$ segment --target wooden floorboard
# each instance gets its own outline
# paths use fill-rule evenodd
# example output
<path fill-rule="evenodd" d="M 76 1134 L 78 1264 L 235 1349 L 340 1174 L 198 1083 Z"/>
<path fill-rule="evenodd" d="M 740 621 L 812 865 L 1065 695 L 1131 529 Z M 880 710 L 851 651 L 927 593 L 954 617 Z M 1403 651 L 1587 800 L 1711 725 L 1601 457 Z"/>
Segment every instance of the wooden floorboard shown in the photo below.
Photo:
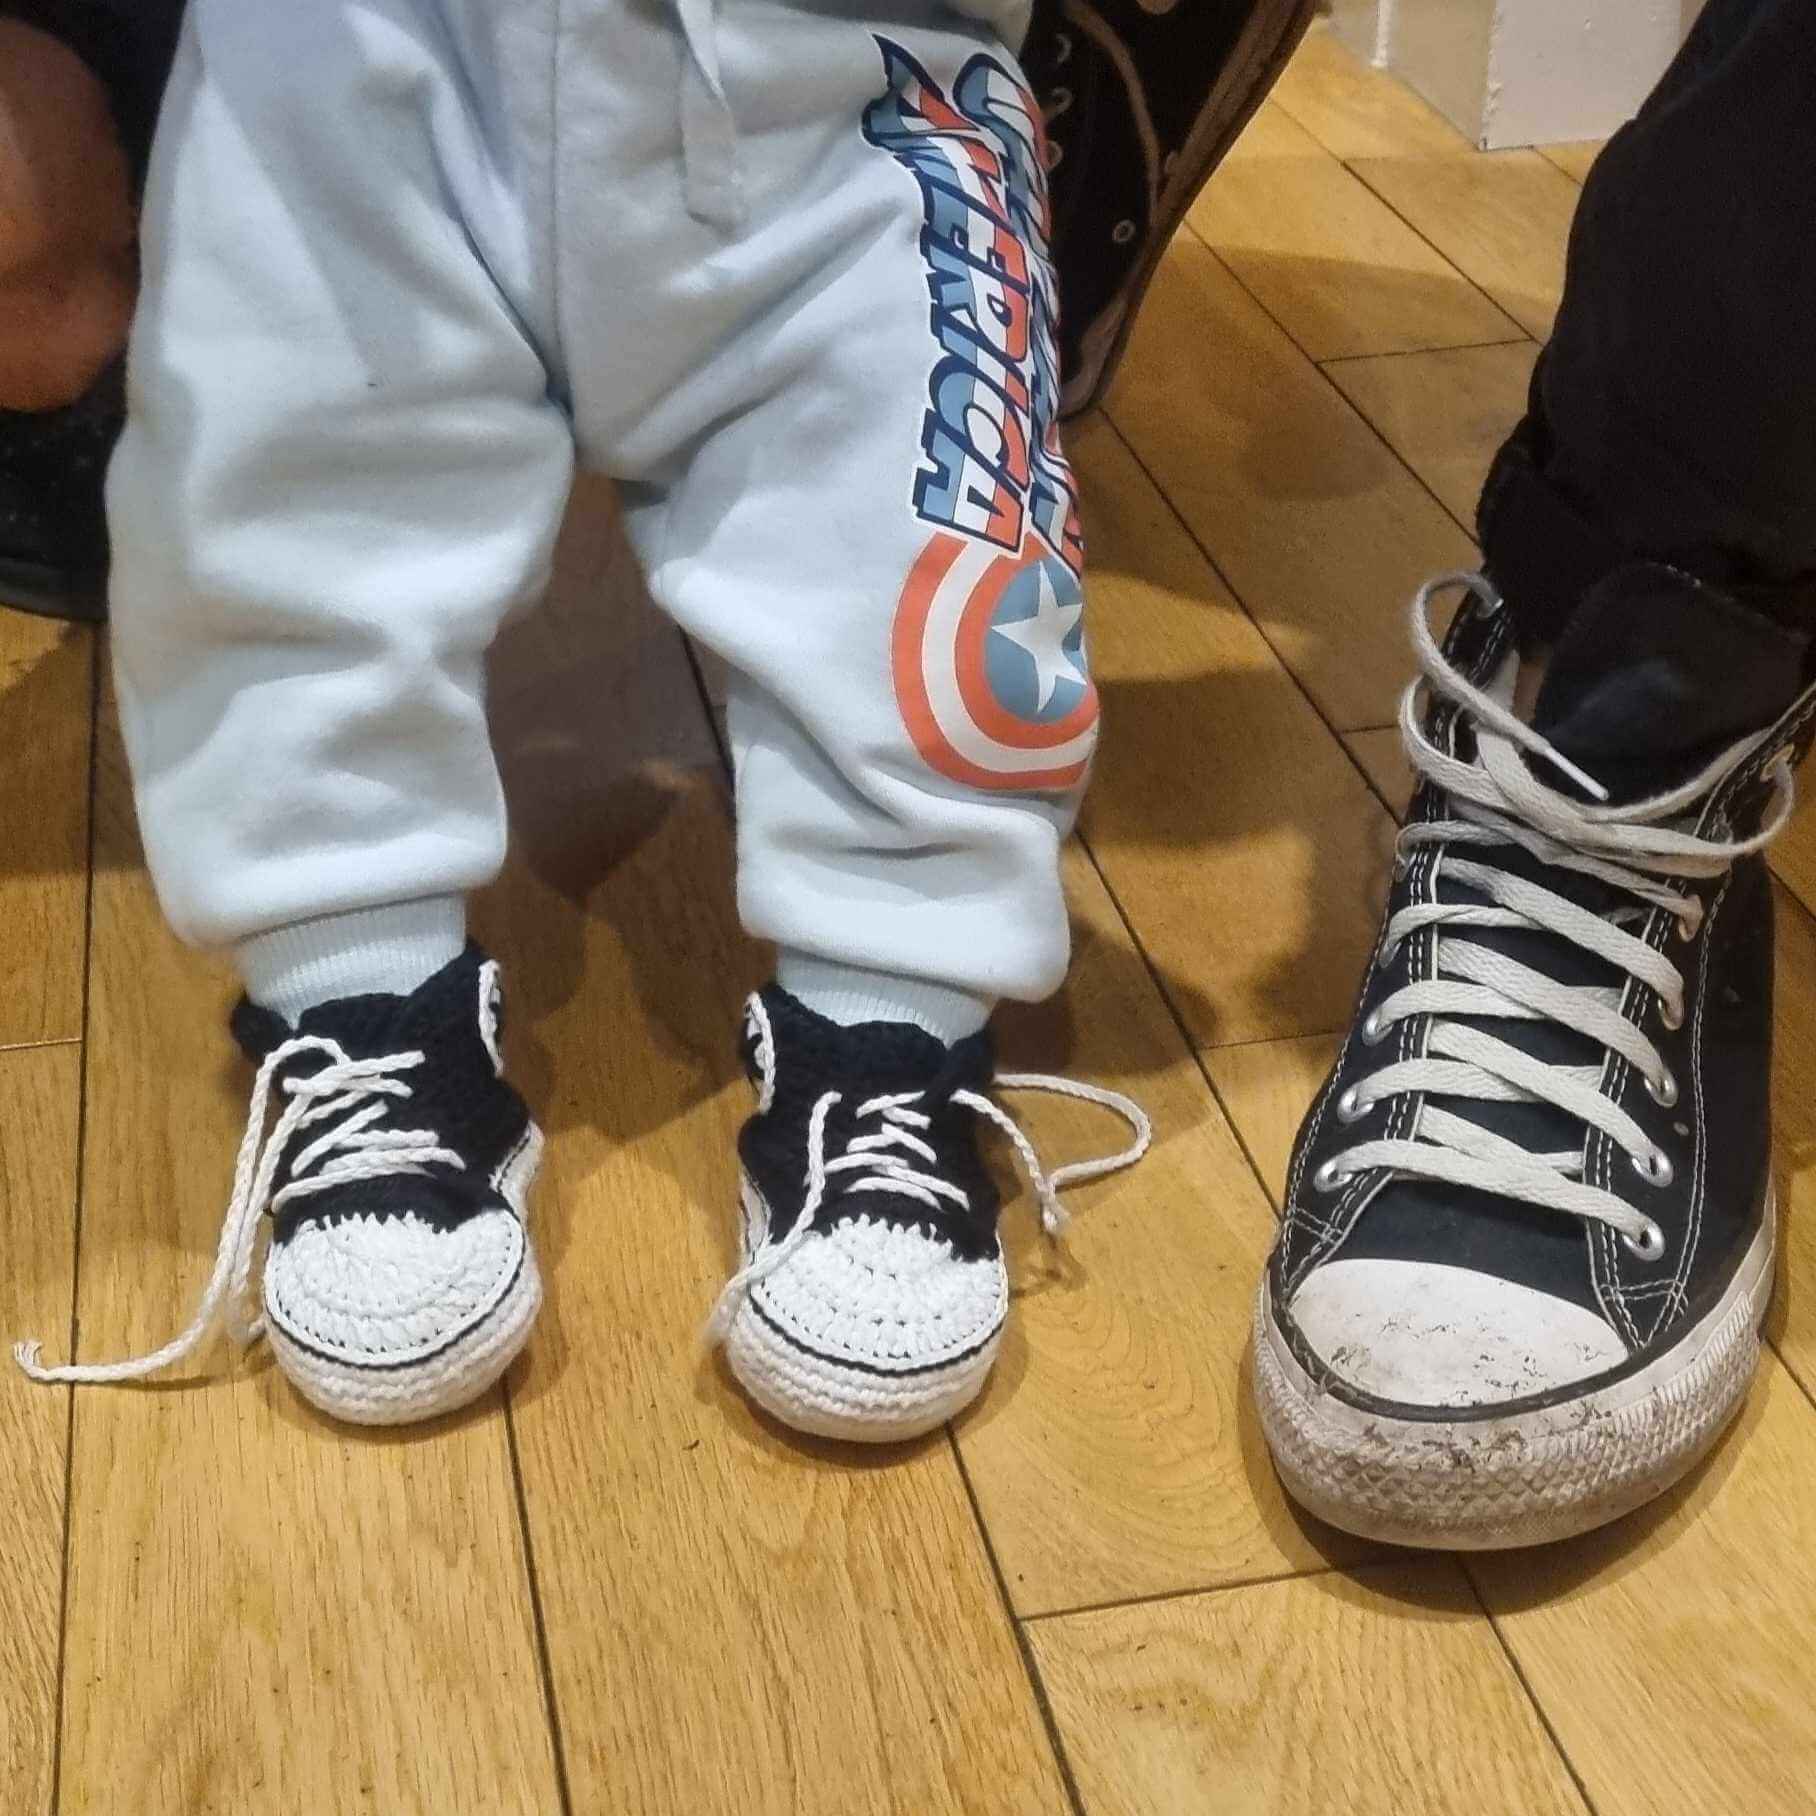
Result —
<path fill-rule="evenodd" d="M 82 1032 L 83 944 L 87 887 L 90 715 L 95 643 L 94 633 L 0 608 L 0 719 L 5 741 L 0 757 L 0 923 L 0 1047 L 78 1038 Z"/>
<path fill-rule="evenodd" d="M 1181 235 L 1164 261 L 1133 337 L 1129 361 L 1108 402 L 1108 414 L 1321 713 L 1340 729 L 1386 722 L 1406 673 L 1403 611 L 1416 586 L 1432 572 L 1472 564 L 1474 546 L 1401 461 L 1200 241 Z"/>
<path fill-rule="evenodd" d="M 1525 338 L 1521 329 L 1285 111 L 1264 103 L 1190 212 L 1190 223 L 1306 354 L 1313 359 L 1386 354 Z"/>
<path fill-rule="evenodd" d="M 1547 337 L 1561 295 L 1565 246 L 1579 191 L 1578 185 L 1534 150 L 1477 153 L 1469 157 L 1405 155 L 1356 158 L 1349 168 L 1536 339 Z"/>
<path fill-rule="evenodd" d="M 1492 459 L 1522 414 L 1538 346 L 1523 340 L 1510 344 L 1334 362 L 1325 367 L 1326 376 L 1341 390 L 1465 530 L 1473 534 L 1478 500 Z"/>
<path fill-rule="evenodd" d="M 6 1538 L 0 1549 L 0 1816 L 38 1816 L 50 1807 L 55 1743 L 69 1405 L 67 1391 L 29 1383 L 0 1349 L 0 1451 L 7 1482 Z M 40 1333 L 61 1344 L 68 1330 L 72 1305 L 81 1048 L 69 1044 L 0 1052 L 0 1224 L 5 1254 L 0 1266 L 0 1334 Z"/>
<path fill-rule="evenodd" d="M 1107 424 L 1096 423 L 1073 435 L 1093 563 L 1088 579 L 1093 660 L 1108 728 L 1083 823 L 1094 853 L 1194 1039 L 1203 1047 L 1280 1035 L 1329 1031 L 1342 1023 L 1374 929 L 1374 901 L 1390 855 L 1391 827 L 1339 744 L 1224 587 L 1155 487 Z M 1360 878 L 1361 890 L 1330 884 Z"/>
<path fill-rule="evenodd" d="M 1031 1625 L 1031 1641 L 1089 1816 L 1161 1816 L 1162 1812 L 1215 1811 L 1220 1816 L 1482 1816 L 1585 1816 L 1585 1806 L 1461 1574 L 1449 1559 L 1401 1562 L 1351 1578 L 1336 1574 L 1060 1618 Z"/>

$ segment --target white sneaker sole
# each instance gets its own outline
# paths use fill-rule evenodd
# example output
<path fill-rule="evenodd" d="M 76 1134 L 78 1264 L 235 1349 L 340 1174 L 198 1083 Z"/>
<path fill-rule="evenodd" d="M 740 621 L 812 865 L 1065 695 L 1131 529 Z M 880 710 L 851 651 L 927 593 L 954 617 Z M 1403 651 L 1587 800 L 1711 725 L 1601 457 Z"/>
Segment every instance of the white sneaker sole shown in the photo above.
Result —
<path fill-rule="evenodd" d="M 1759 1328 L 1771 1294 L 1775 1252 L 1775 1203 L 1769 1198 L 1761 1228 L 1721 1300 L 1671 1348 L 1648 1365 L 1603 1389 L 1501 1418 L 1400 1420 L 1357 1407 L 1322 1390 L 1293 1354 L 1274 1318 L 1265 1278 L 1258 1295 L 1253 1338 L 1255 1397 L 1264 1433 L 1283 1484 L 1298 1503 L 1332 1526 L 1371 1540 L 1421 1548 L 1500 1549 L 1554 1541 L 1592 1529 L 1647 1503 L 1680 1479 L 1710 1450 L 1745 1398 L 1760 1357 Z"/>
<path fill-rule="evenodd" d="M 525 1346 L 542 1301 L 542 1287 L 534 1250 L 526 1244 L 522 1263 L 510 1288 L 480 1323 L 428 1358 L 390 1367 L 365 1367 L 327 1358 L 292 1341 L 275 1322 L 267 1321 L 267 1336 L 280 1369 L 303 1398 L 334 1419 L 365 1425 L 406 1424 L 456 1410 L 479 1398 L 500 1379 Z"/>
<path fill-rule="evenodd" d="M 947 1366 L 898 1375 L 859 1370 L 800 1349 L 747 1303 L 739 1312 L 725 1341 L 727 1362 L 741 1387 L 759 1406 L 794 1429 L 819 1436 L 876 1444 L 906 1442 L 938 1427 L 966 1408 L 980 1393 L 1000 1347 L 1000 1332 L 978 1351 Z"/>
<path fill-rule="evenodd" d="M 897 1373 L 858 1367 L 804 1349 L 764 1316 L 752 1298 L 743 1303 L 724 1341 L 727 1363 L 740 1386 L 756 1404 L 793 1429 L 814 1435 L 870 1444 L 904 1443 L 938 1427 L 966 1408 L 980 1393 L 1001 1345 L 1000 1327 L 981 1347 L 944 1365 Z M 756 1192 L 746 1177 L 739 1195 L 744 1254 L 747 1260 L 767 1220 Z"/>

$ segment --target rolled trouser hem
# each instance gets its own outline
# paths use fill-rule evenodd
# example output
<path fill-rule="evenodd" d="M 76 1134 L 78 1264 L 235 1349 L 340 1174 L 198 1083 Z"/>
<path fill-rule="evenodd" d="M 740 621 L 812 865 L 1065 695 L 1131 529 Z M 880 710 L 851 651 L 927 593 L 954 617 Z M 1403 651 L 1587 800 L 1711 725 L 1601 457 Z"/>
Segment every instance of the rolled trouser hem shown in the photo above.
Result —
<path fill-rule="evenodd" d="M 356 910 L 287 924 L 253 936 L 236 945 L 234 957 L 249 998 L 294 1024 L 306 1010 L 320 1003 L 365 994 L 408 994 L 463 951 L 466 941 L 466 904 L 463 896 L 451 895 Z"/>
<path fill-rule="evenodd" d="M 778 958 L 778 984 L 819 1015 L 845 1026 L 871 1021 L 895 1021 L 915 1024 L 950 1044 L 982 1029 L 994 1007 L 994 999 L 964 989 L 907 976 L 842 965 L 803 953 L 783 951 Z"/>

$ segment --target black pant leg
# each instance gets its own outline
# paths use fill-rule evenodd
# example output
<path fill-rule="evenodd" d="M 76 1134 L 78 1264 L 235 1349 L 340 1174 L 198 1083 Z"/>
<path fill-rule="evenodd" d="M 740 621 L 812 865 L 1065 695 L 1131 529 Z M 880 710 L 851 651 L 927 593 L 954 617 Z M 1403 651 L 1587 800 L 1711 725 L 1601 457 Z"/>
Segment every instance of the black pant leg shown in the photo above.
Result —
<path fill-rule="evenodd" d="M 1584 590 L 1611 568 L 1637 556 L 1667 562 L 1736 592 L 1807 592 L 1816 573 L 1816 7 L 1807 0 L 1710 0 L 1699 24 L 1639 116 L 1612 139 L 1590 174 L 1572 231 L 1565 293 L 1552 338 L 1536 372 L 1527 417 L 1502 451 L 1483 495 L 1480 527 L 1487 563 L 1528 639 L 1551 639 Z"/>

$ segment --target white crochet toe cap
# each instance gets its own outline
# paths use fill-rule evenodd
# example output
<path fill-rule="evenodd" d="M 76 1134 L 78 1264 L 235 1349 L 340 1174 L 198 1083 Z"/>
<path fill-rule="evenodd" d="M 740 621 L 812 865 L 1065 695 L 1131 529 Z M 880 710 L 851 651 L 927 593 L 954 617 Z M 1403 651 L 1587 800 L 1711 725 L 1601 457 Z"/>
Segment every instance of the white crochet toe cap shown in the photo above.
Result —
<path fill-rule="evenodd" d="M 523 1225 L 508 1210 L 491 1209 L 472 1216 L 452 1230 L 439 1229 L 410 1213 L 302 1225 L 287 1243 L 273 1246 L 266 1262 L 264 1295 L 268 1319 L 294 1345 L 326 1360 L 357 1368 L 395 1369 L 427 1361 L 479 1331 L 533 1266 Z"/>
<path fill-rule="evenodd" d="M 973 1261 L 956 1257 L 947 1244 L 915 1230 L 862 1218 L 839 1223 L 818 1240 L 809 1240 L 785 1265 L 753 1287 L 752 1298 L 762 1318 L 784 1338 L 826 1360 L 893 1374 L 942 1367 L 973 1353 L 1000 1330 L 1007 1308 L 1007 1279 L 1000 1255 Z"/>
<path fill-rule="evenodd" d="M 1622 1363 L 1628 1351 L 1616 1332 L 1595 1312 L 1535 1289 L 1472 1270 L 1411 1260 L 1342 1258 L 1315 1269 L 1291 1301 L 1290 1319 L 1331 1376 L 1378 1399 L 1422 1407 L 1477 1407 L 1524 1399 L 1594 1377 Z"/>

